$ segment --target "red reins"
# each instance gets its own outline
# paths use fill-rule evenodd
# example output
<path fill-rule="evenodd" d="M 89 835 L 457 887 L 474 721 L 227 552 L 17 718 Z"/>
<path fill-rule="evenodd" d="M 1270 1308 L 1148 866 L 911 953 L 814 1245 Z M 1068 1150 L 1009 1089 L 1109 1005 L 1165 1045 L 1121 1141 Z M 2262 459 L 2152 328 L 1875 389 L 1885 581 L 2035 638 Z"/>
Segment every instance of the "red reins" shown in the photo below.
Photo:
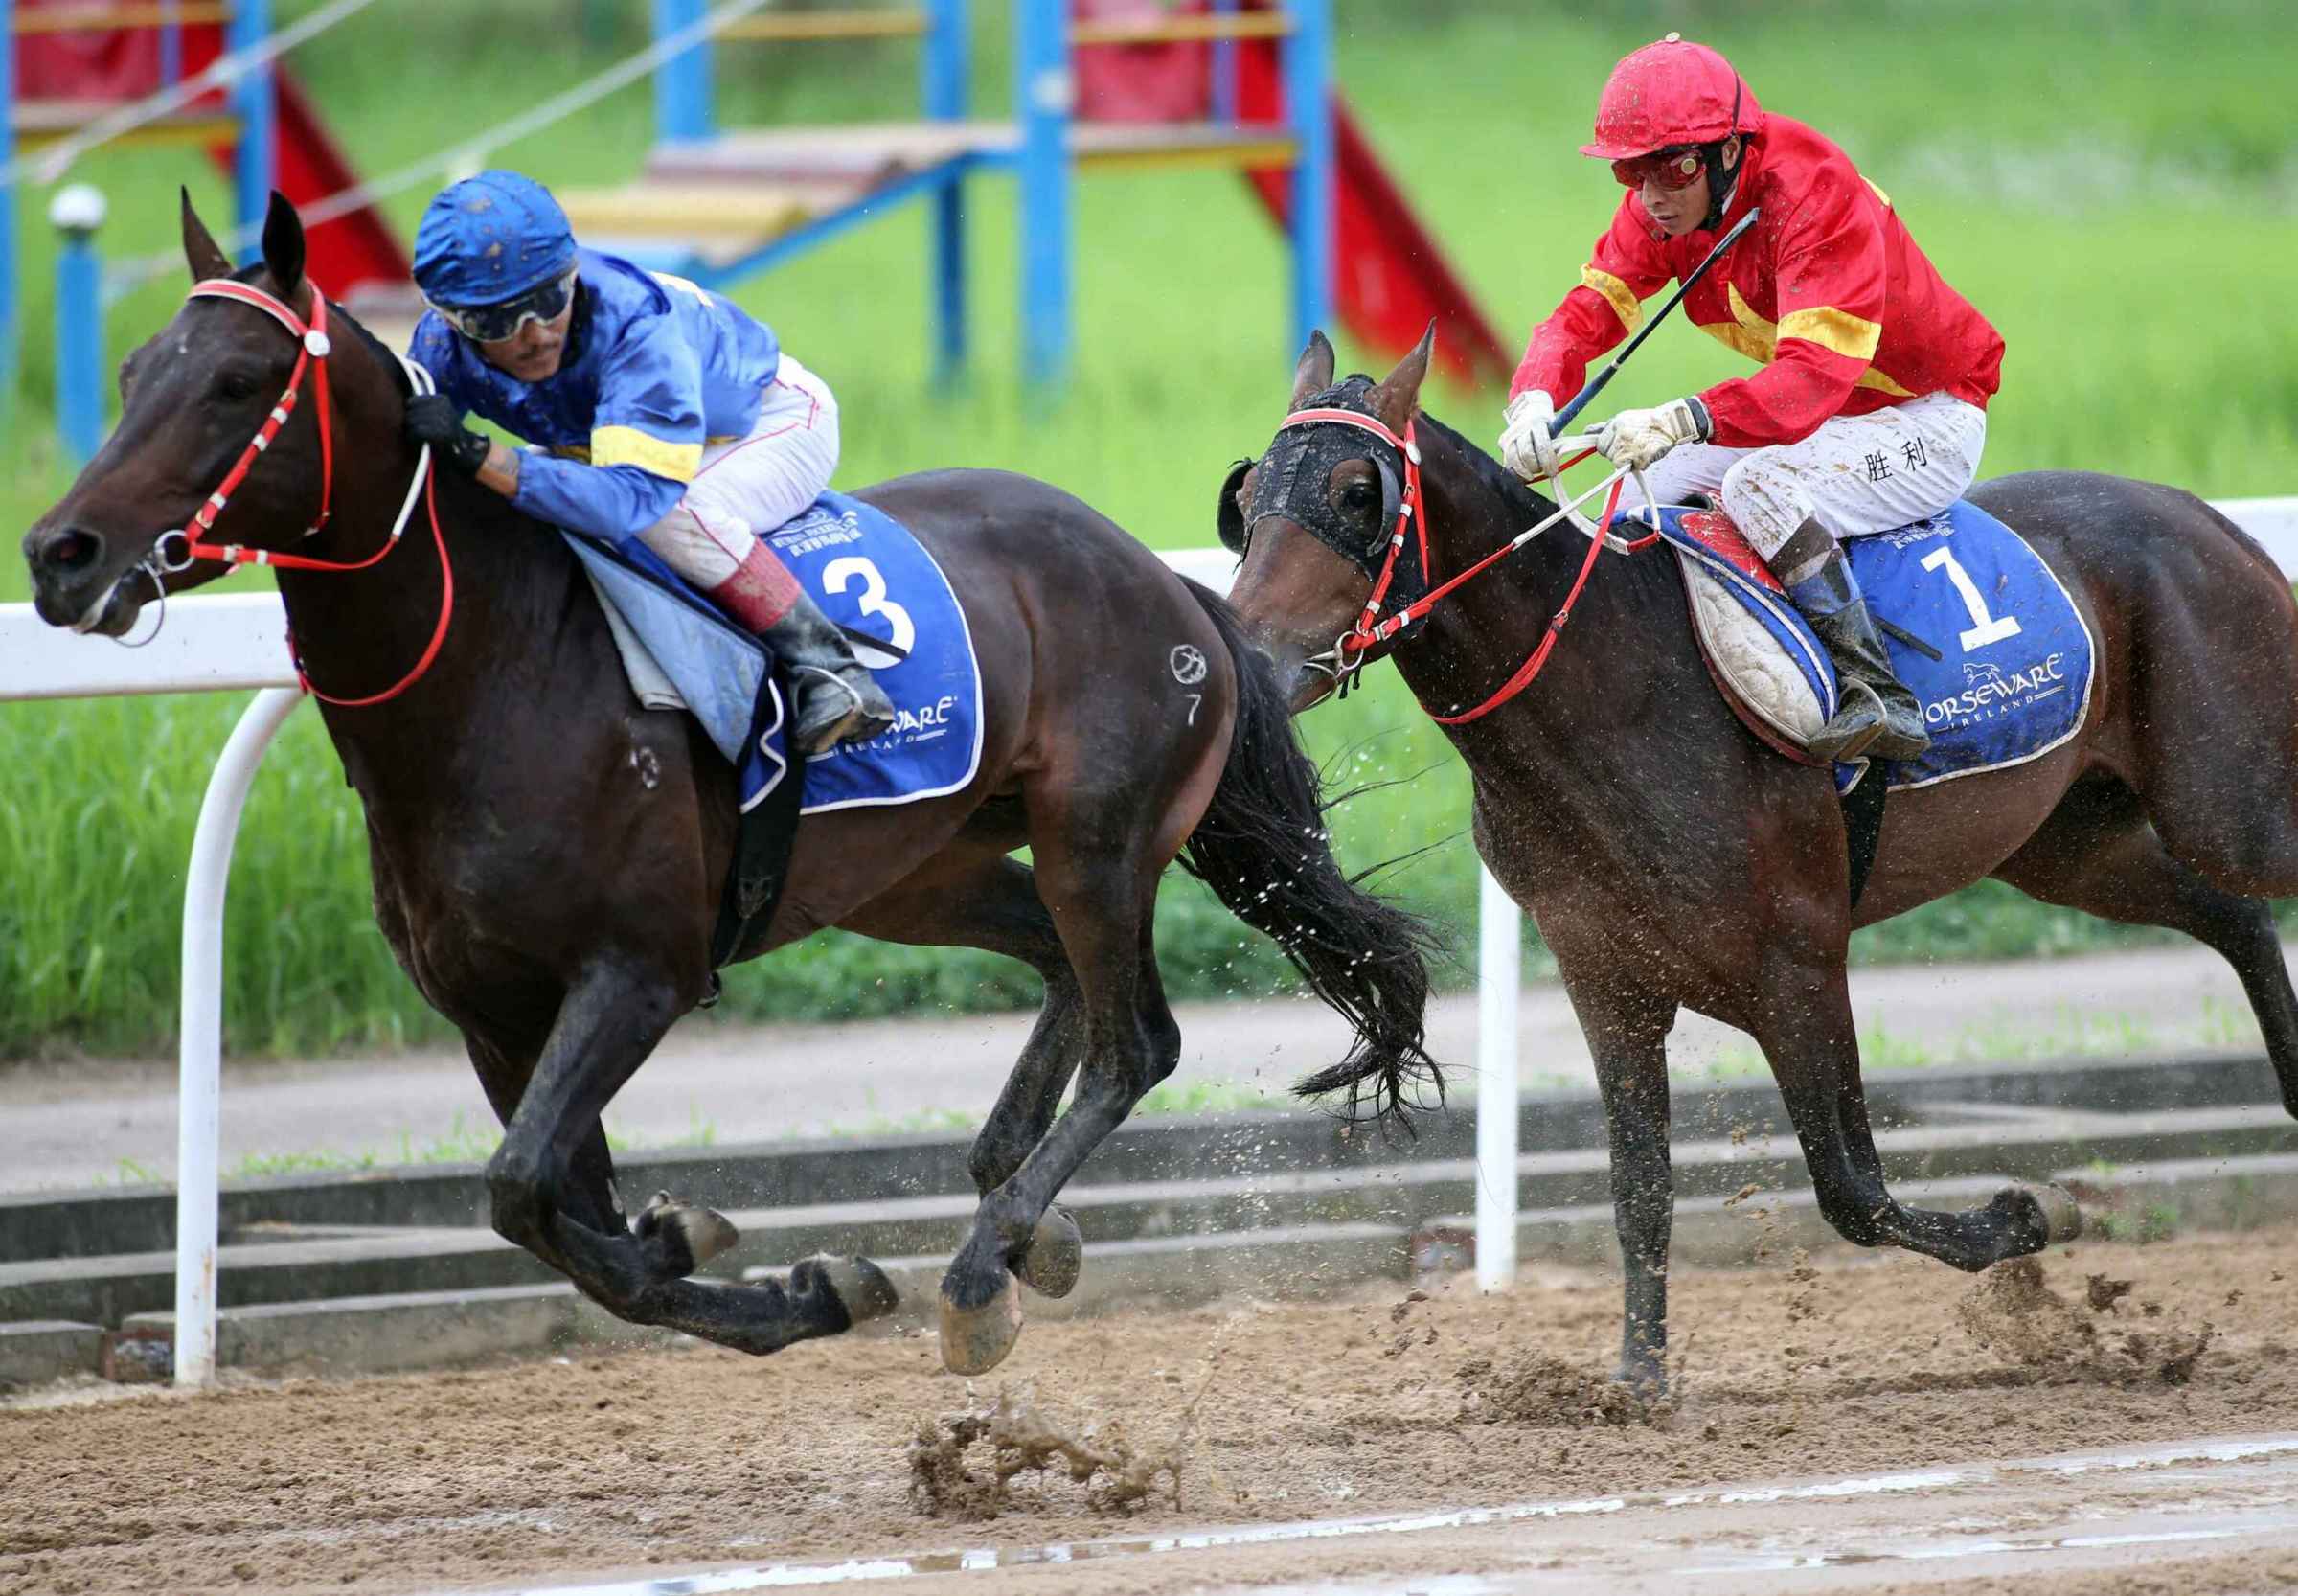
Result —
<path fill-rule="evenodd" d="M 316 399 L 322 469 L 320 511 L 303 536 L 309 538 L 326 525 L 331 513 L 332 464 L 331 404 L 327 358 L 330 352 L 325 294 L 312 285 L 312 317 L 307 325 L 285 302 L 251 285 L 225 278 L 197 283 L 186 297 L 229 299 L 257 308 L 284 327 L 298 342 L 298 357 L 281 398 L 222 481 L 184 528 L 163 534 L 156 546 L 164 568 L 180 571 L 195 559 L 331 573 L 356 572 L 375 565 L 398 546 L 407 518 L 404 510 L 375 553 L 357 561 L 334 561 L 239 544 L 217 544 L 203 540 L 258 459 L 266 452 L 296 409 L 307 371 Z M 450 626 L 453 604 L 453 574 L 436 509 L 434 473 L 426 447 L 417 467 L 443 570 L 443 594 L 439 621 L 422 656 L 400 680 L 382 692 L 358 698 L 334 697 L 315 688 L 299 655 L 294 660 L 299 683 L 307 693 L 326 703 L 346 708 L 368 707 L 394 699 L 419 680 L 436 659 Z M 182 543 L 181 560 L 171 559 L 167 548 L 171 538 Z"/>
<path fill-rule="evenodd" d="M 1424 618 L 1446 596 L 1514 551 L 1521 539 L 1504 545 L 1397 612 L 1379 616 L 1410 527 L 1417 529 L 1423 581 L 1431 572 L 1420 455 L 1411 420 L 1400 438 L 1374 416 L 1333 407 L 1296 411 L 1286 418 L 1278 430 L 1312 423 L 1343 424 L 1372 433 L 1398 449 L 1405 462 L 1405 481 L 1399 513 L 1381 568 L 1356 624 L 1335 643 L 1336 673 L 1345 681 L 1353 670 L 1349 656 L 1361 654 Z M 1501 688 L 1484 702 L 1458 715 L 1428 714 L 1441 724 L 1461 724 L 1480 718 L 1522 692 L 1540 673 L 1596 566 L 1626 479 L 1613 483 L 1580 573 L 1534 651 Z M 1559 472 L 1592 456 L 1589 448 L 1559 466 Z M 1627 545 L 1631 552 L 1654 542 L 1656 535 Z"/>

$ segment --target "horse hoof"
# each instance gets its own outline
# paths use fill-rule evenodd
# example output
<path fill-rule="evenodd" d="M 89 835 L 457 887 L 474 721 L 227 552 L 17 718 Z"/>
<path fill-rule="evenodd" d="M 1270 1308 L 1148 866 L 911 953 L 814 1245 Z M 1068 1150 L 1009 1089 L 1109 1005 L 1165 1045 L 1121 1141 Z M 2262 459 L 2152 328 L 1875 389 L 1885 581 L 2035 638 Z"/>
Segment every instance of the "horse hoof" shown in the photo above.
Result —
<path fill-rule="evenodd" d="M 820 1253 L 803 1261 L 799 1267 L 809 1265 L 845 1310 L 853 1326 L 890 1314 L 899 1306 L 899 1292 L 885 1272 L 874 1262 L 860 1256 L 840 1257 Z"/>
<path fill-rule="evenodd" d="M 2071 1242 L 2081 1238 L 2083 1226 L 2080 1207 L 2073 1197 L 2062 1188 L 2055 1184 L 2019 1183 L 2011 1189 L 2034 1204 L 2044 1237 L 2044 1246 Z"/>
<path fill-rule="evenodd" d="M 941 1345 L 944 1367 L 953 1373 L 968 1377 L 983 1374 L 999 1364 L 1009 1354 L 1018 1337 L 1023 1320 L 1018 1283 L 1010 1273 L 998 1294 L 978 1310 L 963 1310 L 951 1303 L 944 1289 L 941 1304 Z"/>
<path fill-rule="evenodd" d="M 1021 1281 L 1047 1298 L 1063 1298 L 1073 1290 L 1081 1273 L 1082 1246 L 1081 1231 L 1072 1215 L 1065 1208 L 1049 1208 L 1036 1225 L 1031 1243 L 1014 1271 Z"/>
<path fill-rule="evenodd" d="M 701 1267 L 709 1260 L 733 1248 L 739 1241 L 739 1230 L 720 1214 L 708 1208 L 674 1201 L 668 1192 L 659 1192 L 634 1222 L 633 1231 L 642 1240 L 659 1234 L 674 1255 L 681 1247 L 687 1256 L 685 1268 L 679 1272 L 681 1278 Z"/>

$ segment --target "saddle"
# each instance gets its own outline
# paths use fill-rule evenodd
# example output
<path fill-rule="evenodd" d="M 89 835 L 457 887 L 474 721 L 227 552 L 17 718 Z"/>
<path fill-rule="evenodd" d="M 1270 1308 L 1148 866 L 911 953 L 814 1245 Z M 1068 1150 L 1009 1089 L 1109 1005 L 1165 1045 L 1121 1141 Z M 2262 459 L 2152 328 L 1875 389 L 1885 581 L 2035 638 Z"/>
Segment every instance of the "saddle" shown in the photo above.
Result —
<path fill-rule="evenodd" d="M 1940 516 L 1845 543 L 1845 553 L 1884 634 L 1894 669 L 1923 705 L 1933 745 L 1921 759 L 1886 767 L 1891 789 L 1919 787 L 2033 761 L 2075 736 L 2088 712 L 2095 672 L 2095 647 L 2086 621 L 2057 576 L 2016 532 L 1966 500 Z M 1787 758 L 1813 764 L 1807 743 L 1835 712 L 1838 688 L 1830 655 L 1728 515 L 1709 509 L 1664 509 L 1657 529 L 1680 563 L 1694 635 L 1719 693 L 1753 734 Z M 1848 791 L 1858 782 L 1865 761 L 1837 766 L 1838 787 Z"/>

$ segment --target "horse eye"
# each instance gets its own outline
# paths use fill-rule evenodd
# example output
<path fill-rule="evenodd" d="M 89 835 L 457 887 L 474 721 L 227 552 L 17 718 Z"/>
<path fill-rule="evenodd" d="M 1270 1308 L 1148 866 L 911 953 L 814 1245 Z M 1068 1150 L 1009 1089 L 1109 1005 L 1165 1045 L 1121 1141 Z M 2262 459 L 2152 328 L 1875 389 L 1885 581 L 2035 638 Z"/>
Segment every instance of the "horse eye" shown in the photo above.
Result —
<path fill-rule="evenodd" d="M 213 393 L 218 399 L 230 404 L 242 402 L 254 396 L 257 390 L 254 382 L 242 376 L 228 373 L 219 376 L 214 384 Z"/>
<path fill-rule="evenodd" d="M 1366 508 L 1377 503 L 1377 495 L 1371 484 L 1360 479 L 1348 484 L 1343 490 L 1342 498 L 1345 505 L 1353 509 Z"/>

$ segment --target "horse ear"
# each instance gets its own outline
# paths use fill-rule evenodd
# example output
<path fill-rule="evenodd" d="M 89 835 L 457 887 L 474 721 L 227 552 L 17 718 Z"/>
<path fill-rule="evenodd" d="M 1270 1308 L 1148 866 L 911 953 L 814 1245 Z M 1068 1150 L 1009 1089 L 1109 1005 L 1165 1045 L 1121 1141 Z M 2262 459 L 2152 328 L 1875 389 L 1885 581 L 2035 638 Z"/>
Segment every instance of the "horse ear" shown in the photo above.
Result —
<path fill-rule="evenodd" d="M 229 259 L 216 242 L 196 213 L 187 188 L 180 190 L 182 239 L 193 283 L 230 276 L 232 268 Z"/>
<path fill-rule="evenodd" d="M 1313 331 L 1297 363 L 1291 405 L 1295 409 L 1300 408 L 1308 398 L 1331 386 L 1336 360 L 1333 349 L 1321 329 Z"/>
<path fill-rule="evenodd" d="M 276 190 L 272 192 L 262 233 L 262 252 L 265 265 L 283 298 L 290 296 L 303 278 L 306 260 L 306 240 L 300 217 L 291 203 Z"/>
<path fill-rule="evenodd" d="M 1375 389 L 1370 397 L 1375 414 L 1393 431 L 1401 433 L 1419 408 L 1419 393 L 1427 374 L 1436 329 L 1433 319 L 1419 342 Z"/>
<path fill-rule="evenodd" d="M 1257 463 L 1247 458 L 1235 463 L 1222 482 L 1217 509 L 1217 532 L 1219 542 L 1233 553 L 1240 556 L 1245 552 L 1246 535 L 1242 510 L 1237 499 L 1243 480 Z"/>

